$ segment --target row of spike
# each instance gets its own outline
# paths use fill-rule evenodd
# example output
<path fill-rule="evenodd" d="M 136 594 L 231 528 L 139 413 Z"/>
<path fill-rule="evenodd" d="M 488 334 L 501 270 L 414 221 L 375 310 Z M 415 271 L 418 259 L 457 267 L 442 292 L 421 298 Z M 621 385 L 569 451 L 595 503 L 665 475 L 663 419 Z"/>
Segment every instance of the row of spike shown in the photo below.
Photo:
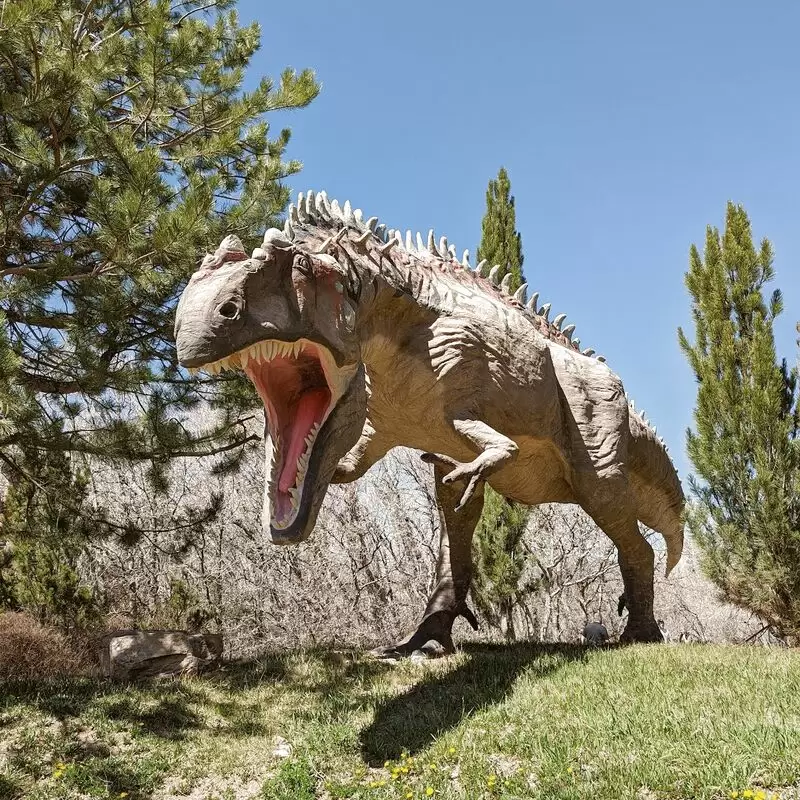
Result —
<path fill-rule="evenodd" d="M 488 266 L 488 262 L 484 260 L 478 263 L 473 270 L 469 262 L 469 251 L 465 249 L 459 262 L 455 246 L 448 243 L 447 237 L 442 236 L 437 243 L 433 229 L 429 230 L 426 243 L 418 231 L 415 236 L 411 230 L 407 230 L 404 239 L 401 231 L 387 228 L 374 217 L 364 220 L 362 209 L 353 209 L 348 200 L 341 207 L 337 200 L 328 200 L 326 191 L 299 193 L 296 204 L 290 205 L 284 231 L 289 240 L 294 238 L 294 226 L 320 221 L 325 222 L 341 222 L 364 233 L 353 243 L 358 250 L 365 249 L 368 241 L 373 235 L 382 242 L 381 252 L 386 253 L 393 247 L 399 245 L 409 252 L 427 252 L 439 258 L 455 261 L 462 267 L 489 281 L 492 285 L 524 307 L 530 314 L 537 315 L 556 328 L 576 350 L 587 356 L 592 356 L 596 353 L 591 347 L 580 351 L 580 339 L 572 339 L 576 327 L 573 323 L 562 328 L 567 314 L 558 314 L 551 323 L 549 319 L 552 304 L 548 303 L 538 308 L 539 293 L 535 293 L 527 300 L 528 284 L 522 284 L 512 295 L 511 290 L 512 274 L 508 273 L 500 280 L 501 265 Z M 329 238 L 320 248 L 322 253 L 343 235 L 344 227 L 337 235 Z M 605 362 L 604 356 L 597 356 L 598 361 Z"/>
<path fill-rule="evenodd" d="M 660 444 L 664 447 L 665 451 L 669 451 L 664 439 L 660 436 L 658 436 L 657 427 L 648 420 L 643 409 L 636 409 L 634 399 L 626 393 L 625 397 L 629 407 L 653 433 L 657 438 Z"/>

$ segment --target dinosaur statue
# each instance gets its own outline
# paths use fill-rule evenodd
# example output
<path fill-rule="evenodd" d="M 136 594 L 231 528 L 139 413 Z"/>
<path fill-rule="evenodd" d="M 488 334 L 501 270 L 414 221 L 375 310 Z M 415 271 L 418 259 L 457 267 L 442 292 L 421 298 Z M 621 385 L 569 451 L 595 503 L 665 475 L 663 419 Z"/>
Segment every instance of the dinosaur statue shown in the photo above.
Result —
<path fill-rule="evenodd" d="M 667 575 L 680 558 L 683 544 L 683 491 L 663 441 L 628 401 L 619 378 L 593 350 L 581 348 L 563 314 L 549 322 L 550 304 L 538 308 L 538 293 L 527 302 L 525 285 L 510 296 L 507 277 L 498 285 L 499 267 L 469 266 L 467 253 L 460 262 L 445 238 L 402 235 L 321 193 L 299 194 L 282 230 L 271 228 L 249 257 L 239 239 L 229 235 L 192 276 L 178 304 L 175 331 L 180 364 L 214 374 L 226 369 L 243 369 L 263 401 L 267 424 L 263 523 L 276 543 L 301 542 L 310 535 L 329 483 L 354 481 L 396 445 L 417 448 L 435 466 L 441 535 L 436 584 L 417 630 L 383 651 L 406 655 L 427 645 L 452 652 L 451 626 L 459 614 L 477 624 L 466 603 L 471 577 L 471 539 L 482 509 L 484 480 L 504 496 L 529 505 L 548 502 L 579 503 L 616 544 L 629 614 L 623 641 L 662 641 L 653 613 L 654 551 L 639 531 L 638 520 L 664 535 L 667 551 Z"/>

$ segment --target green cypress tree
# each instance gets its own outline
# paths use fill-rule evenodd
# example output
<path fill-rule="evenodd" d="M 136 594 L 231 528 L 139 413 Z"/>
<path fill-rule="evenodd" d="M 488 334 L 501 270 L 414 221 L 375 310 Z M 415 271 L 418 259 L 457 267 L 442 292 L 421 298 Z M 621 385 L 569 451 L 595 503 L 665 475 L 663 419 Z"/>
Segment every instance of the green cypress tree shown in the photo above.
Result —
<path fill-rule="evenodd" d="M 766 239 L 755 249 L 749 218 L 742 207 L 728 203 L 724 235 L 714 228 L 707 228 L 704 255 L 692 246 L 686 283 L 691 295 L 696 341 L 692 344 L 681 329 L 678 338 L 698 381 L 695 428 L 687 431 L 687 448 L 699 480 L 690 480 L 695 497 L 688 518 L 691 531 L 702 550 L 705 570 L 730 601 L 758 615 L 781 636 L 800 638 L 800 462 L 797 439 L 798 413 L 795 396 L 796 374 L 777 361 L 772 326 L 783 305 L 779 289 L 765 299 L 765 285 L 774 278 L 772 247 Z"/>
<path fill-rule="evenodd" d="M 529 589 L 520 583 L 526 563 L 523 538 L 530 512 L 529 507 L 507 500 L 486 485 L 484 510 L 475 534 L 475 576 L 473 584 L 473 597 L 478 608 L 490 623 L 500 628 L 508 639 L 516 638 L 513 619 L 514 609 L 523 599 Z M 516 290 L 524 281 L 522 270 L 523 258 L 520 233 L 516 229 L 514 198 L 510 193 L 510 181 L 505 169 L 501 167 L 496 180 L 490 180 L 486 194 L 486 211 L 482 223 L 482 237 L 477 252 L 478 260 L 501 266 L 500 279 L 508 272 L 512 274 L 511 289 Z"/>
<path fill-rule="evenodd" d="M 524 282 L 522 269 L 523 257 L 520 233 L 516 231 L 515 200 L 510 193 L 510 181 L 505 168 L 501 167 L 496 180 L 490 180 L 486 194 L 486 212 L 483 218 L 481 242 L 477 250 L 477 262 L 484 260 L 491 266 L 500 265 L 500 279 L 508 272 L 512 273 L 511 287 L 514 291 Z"/>
<path fill-rule="evenodd" d="M 254 245 L 266 227 L 276 224 L 289 196 L 280 179 L 299 170 L 299 163 L 282 159 L 290 135 L 286 129 L 271 138 L 266 113 L 307 105 L 319 91 L 312 72 L 284 71 L 278 84 L 265 77 L 252 91 L 242 91 L 243 74 L 260 41 L 258 25 L 239 26 L 233 0 L 168 2 L 164 0 L 18 0 L 0 5 L 0 469 L 9 481 L 23 480 L 71 513 L 79 513 L 81 503 L 63 490 L 64 463 L 57 468 L 41 454 L 77 451 L 102 457 L 151 459 L 153 481 L 162 487 L 169 456 L 234 450 L 249 438 L 240 419 L 243 381 L 192 378 L 177 365 L 172 332 L 175 302 L 201 256 L 231 232 Z M 193 434 L 181 422 L 186 412 L 204 400 L 221 408 L 214 428 Z M 25 534 L 18 514 L 6 513 L 1 526 L 4 539 Z"/>

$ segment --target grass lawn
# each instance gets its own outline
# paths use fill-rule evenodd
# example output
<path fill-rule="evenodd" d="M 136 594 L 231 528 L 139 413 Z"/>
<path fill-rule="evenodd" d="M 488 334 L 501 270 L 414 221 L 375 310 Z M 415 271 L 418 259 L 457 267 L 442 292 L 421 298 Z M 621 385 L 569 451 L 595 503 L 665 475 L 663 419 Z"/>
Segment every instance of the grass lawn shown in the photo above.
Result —
<path fill-rule="evenodd" d="M 152 798 L 308 800 L 315 798 L 526 798 L 607 800 L 682 798 L 800 798 L 800 732 L 800 653 L 788 650 L 701 645 L 643 646 L 604 650 L 522 644 L 510 646 L 469 646 L 456 656 L 438 662 L 385 664 L 360 655 L 320 651 L 287 653 L 247 665 L 232 665 L 207 677 L 123 686 L 101 681 L 0 684 L 0 798 Z"/>

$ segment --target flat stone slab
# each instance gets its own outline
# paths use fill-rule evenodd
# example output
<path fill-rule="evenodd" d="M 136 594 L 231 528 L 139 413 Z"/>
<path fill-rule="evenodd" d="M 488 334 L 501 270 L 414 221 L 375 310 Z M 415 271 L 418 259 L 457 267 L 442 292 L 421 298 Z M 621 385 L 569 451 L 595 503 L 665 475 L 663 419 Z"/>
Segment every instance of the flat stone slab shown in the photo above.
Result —
<path fill-rule="evenodd" d="M 197 674 L 201 671 L 217 666 L 223 650 L 222 634 L 202 633 L 193 633 L 177 630 L 125 630 L 112 632 L 103 637 L 100 644 L 100 659 L 102 671 L 105 676 L 120 680 L 134 680 L 142 678 Z"/>

